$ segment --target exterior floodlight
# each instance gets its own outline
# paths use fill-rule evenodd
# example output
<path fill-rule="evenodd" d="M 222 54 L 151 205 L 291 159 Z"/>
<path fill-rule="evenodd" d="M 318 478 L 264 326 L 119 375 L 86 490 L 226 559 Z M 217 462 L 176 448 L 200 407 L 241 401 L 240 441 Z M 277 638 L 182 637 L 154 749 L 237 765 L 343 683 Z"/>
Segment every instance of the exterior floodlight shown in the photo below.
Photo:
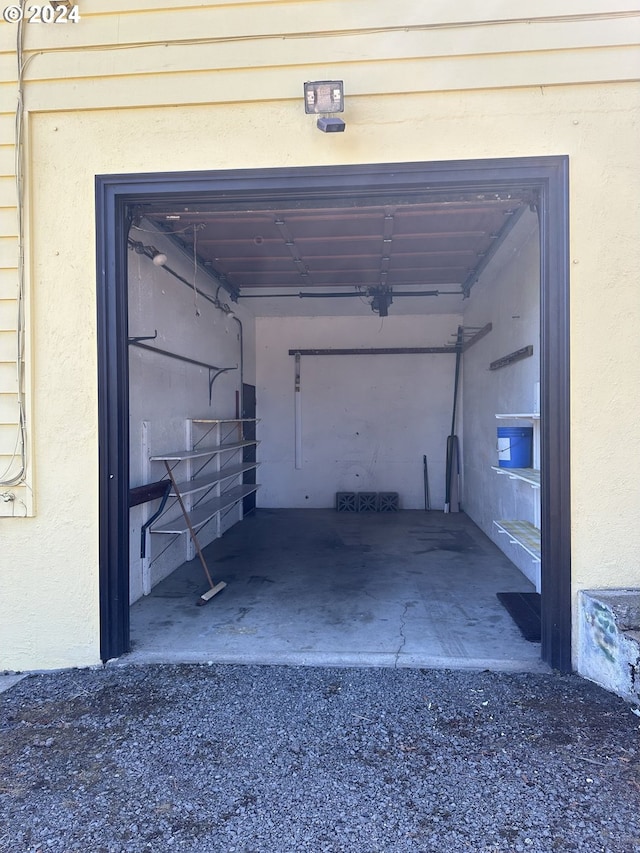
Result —
<path fill-rule="evenodd" d="M 319 115 L 317 122 L 317 128 L 326 133 L 335 132 L 343 132 L 346 126 L 344 121 L 332 115 L 344 111 L 344 90 L 343 81 L 317 81 L 304 83 L 305 113 Z"/>
<path fill-rule="evenodd" d="M 344 88 L 343 81 L 317 81 L 304 83 L 305 107 L 306 114 L 322 114 L 344 112 Z"/>

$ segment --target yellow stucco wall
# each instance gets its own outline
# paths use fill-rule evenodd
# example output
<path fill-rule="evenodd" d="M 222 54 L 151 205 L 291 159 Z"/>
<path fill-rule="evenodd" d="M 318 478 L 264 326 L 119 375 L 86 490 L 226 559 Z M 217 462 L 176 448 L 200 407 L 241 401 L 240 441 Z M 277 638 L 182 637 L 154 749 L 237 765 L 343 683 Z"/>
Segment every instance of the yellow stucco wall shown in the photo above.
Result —
<path fill-rule="evenodd" d="M 208 70 L 224 59 L 213 45 L 206 53 L 184 46 L 178 58 L 158 45 L 128 52 L 84 53 L 75 50 L 82 37 L 97 43 L 107 20 L 122 41 L 139 31 L 142 21 L 112 13 L 134 4 L 151 27 L 167 33 L 168 22 L 151 13 L 162 3 L 134 3 L 86 3 L 94 34 L 68 27 L 60 37 L 42 27 L 29 35 L 34 49 L 50 49 L 55 37 L 64 39 L 64 48 L 33 60 L 27 94 L 28 329 L 33 485 L 38 507 L 34 518 L 1 518 L 0 669 L 46 668 L 98 663 L 98 562 L 96 334 L 94 183 L 95 174 L 556 155 L 569 155 L 571 175 L 571 280 L 573 588 L 640 585 L 640 400 L 640 338 L 638 334 L 640 247 L 640 173 L 636 166 L 640 142 L 640 84 L 632 79 L 625 26 L 618 22 L 601 36 L 615 42 L 600 50 L 595 30 L 588 45 L 559 52 L 556 72 L 548 70 L 549 54 L 539 43 L 530 61 L 506 51 L 491 66 L 484 52 L 471 59 L 469 52 L 490 49 L 489 34 L 475 27 L 461 28 L 458 42 L 449 31 L 429 44 L 442 46 L 441 60 L 416 56 L 430 45 L 415 44 L 410 60 L 398 56 L 407 45 L 400 33 L 386 37 L 396 45 L 385 63 L 364 58 L 373 43 L 349 47 L 348 36 L 322 40 L 322 65 L 317 37 L 281 46 L 286 58 L 295 55 L 295 67 L 287 66 L 276 43 L 235 46 L 235 72 Z M 236 3 L 230 32 L 249 8 L 252 29 L 277 28 L 273 12 L 301 29 L 355 25 L 340 14 L 351 3 Z M 347 132 L 334 135 L 318 134 L 312 117 L 303 115 L 302 81 L 334 76 L 345 80 Z M 360 24 L 390 25 L 403 19 L 422 20 L 423 3 L 395 3 L 393 17 L 384 11 L 388 5 L 374 2 Z M 4 31 L 5 93 L 11 91 L 10 50 Z M 498 81 L 501 73 L 512 73 L 515 87 L 498 89 Z M 555 4 L 547 12 L 575 11 L 576 3 Z M 508 4 L 494 2 L 488 11 L 503 14 Z M 3 207 L 8 210 L 13 202 L 6 182 Z M 601 83 L 593 66 L 596 53 L 602 65 Z M 93 64 L 99 71 L 99 80 L 86 79 Z M 110 29 L 104 38 L 112 44 L 117 35 Z M 2 139 L 8 149 L 5 112 Z M 312 28 L 307 13 L 317 11 Z M 562 85 L 536 85 L 540 79 Z"/>

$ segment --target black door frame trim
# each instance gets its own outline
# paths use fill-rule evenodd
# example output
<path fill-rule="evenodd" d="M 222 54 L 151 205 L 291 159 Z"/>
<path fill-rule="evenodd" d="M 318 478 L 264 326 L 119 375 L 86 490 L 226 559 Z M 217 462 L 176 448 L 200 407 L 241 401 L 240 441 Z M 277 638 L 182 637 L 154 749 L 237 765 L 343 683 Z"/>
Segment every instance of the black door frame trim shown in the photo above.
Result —
<path fill-rule="evenodd" d="M 526 187 L 537 196 L 541 238 L 541 452 L 544 475 L 541 489 L 542 537 L 542 659 L 559 671 L 571 671 L 571 625 L 569 337 L 569 162 L 566 156 L 482 160 L 236 170 L 203 172 L 106 175 L 96 177 L 98 374 L 99 428 L 100 584 L 101 656 L 104 661 L 129 651 L 129 609 L 128 564 L 129 542 L 128 507 L 129 467 L 126 241 L 129 211 L 140 204 L 198 197 L 212 203 L 288 202 L 342 198 L 380 198 L 393 193 L 411 194 L 468 191 L 488 192 Z"/>

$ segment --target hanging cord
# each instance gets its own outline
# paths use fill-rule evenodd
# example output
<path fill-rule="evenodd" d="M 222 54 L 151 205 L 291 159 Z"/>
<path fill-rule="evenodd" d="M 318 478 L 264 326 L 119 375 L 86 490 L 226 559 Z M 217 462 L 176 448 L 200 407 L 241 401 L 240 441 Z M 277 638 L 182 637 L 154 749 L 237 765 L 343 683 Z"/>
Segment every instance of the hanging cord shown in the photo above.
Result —
<path fill-rule="evenodd" d="M 222 284 L 218 284 L 215 296 L 211 296 L 197 287 L 194 288 L 194 282 L 188 280 L 179 274 L 165 263 L 161 263 L 161 268 L 169 274 L 191 289 L 195 290 L 198 297 L 201 297 L 212 304 L 227 316 L 236 314 L 227 302 L 222 302 L 219 298 L 220 291 L 224 289 Z M 128 246 L 129 250 L 145 256 L 152 260 L 161 253 L 153 246 L 147 245 L 128 237 Z M 218 280 L 212 277 L 213 282 Z"/>

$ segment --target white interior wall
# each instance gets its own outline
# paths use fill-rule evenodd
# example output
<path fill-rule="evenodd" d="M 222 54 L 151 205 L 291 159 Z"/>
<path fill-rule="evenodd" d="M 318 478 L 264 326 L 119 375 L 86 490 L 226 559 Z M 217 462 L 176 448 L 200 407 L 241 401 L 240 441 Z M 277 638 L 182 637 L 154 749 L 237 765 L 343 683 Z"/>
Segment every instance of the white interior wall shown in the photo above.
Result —
<path fill-rule="evenodd" d="M 496 413 L 527 413 L 538 411 L 537 385 L 539 381 L 540 349 L 539 295 L 540 267 L 537 216 L 528 210 L 522 217 L 472 290 L 465 312 L 465 325 L 479 327 L 492 323 L 492 331 L 466 352 L 463 358 L 463 434 L 464 438 L 463 509 L 539 589 L 540 567 L 519 545 L 509 544 L 506 535 L 499 533 L 493 523 L 495 519 L 527 520 L 539 527 L 539 491 L 526 484 L 491 471 L 491 465 L 497 465 L 497 426 L 530 426 L 532 422 L 496 420 Z M 533 356 L 494 371 L 489 370 L 490 363 L 530 344 L 535 348 Z"/>
<path fill-rule="evenodd" d="M 150 455 L 187 448 L 186 418 L 234 418 L 236 414 L 236 392 L 240 392 L 240 331 L 238 323 L 145 256 L 129 251 L 129 337 L 152 335 L 157 329 L 157 339 L 144 343 L 217 366 L 238 368 L 218 377 L 213 385 L 212 402 L 209 406 L 209 373 L 206 368 L 186 363 L 133 346 L 129 346 L 130 418 L 130 483 L 131 487 L 162 479 L 166 474 L 163 462 L 149 462 Z M 130 601 L 134 601 L 185 561 L 188 555 L 187 535 L 147 534 L 147 566 L 140 556 L 140 527 L 158 506 L 158 500 L 130 509 Z M 189 282 L 193 282 L 194 264 L 168 239 L 144 220 L 139 229 L 132 228 L 131 239 L 154 247 L 168 256 L 167 265 Z M 244 382 L 255 384 L 254 320 L 242 306 L 233 305 L 233 311 L 242 322 L 244 343 Z M 218 288 L 215 283 L 203 270 L 198 270 L 196 280 L 198 289 L 214 297 Z M 215 524 L 210 523 L 198 532 L 201 545 L 207 545 L 214 536 Z M 223 530 L 238 520 L 239 511 L 238 507 L 223 518 Z M 173 506 L 168 517 L 180 516 L 179 507 Z M 220 290 L 220 302 L 228 302 L 227 294 Z"/>
<path fill-rule="evenodd" d="M 459 324 L 480 327 L 491 321 L 493 332 L 465 353 L 458 411 L 458 429 L 462 444 L 464 510 L 535 583 L 539 578 L 528 555 L 496 532 L 494 518 L 520 518 L 539 523 L 536 505 L 539 495 L 528 486 L 493 473 L 490 466 L 496 463 L 496 411 L 533 411 L 539 371 L 539 265 L 536 217 L 525 214 L 473 290 L 463 315 L 393 315 L 383 319 L 371 313 L 358 317 L 254 317 L 242 305 L 234 307 L 244 330 L 244 381 L 257 386 L 259 483 L 259 507 L 333 507 L 337 491 L 398 491 L 402 509 L 424 508 L 423 455 L 428 457 L 431 508 L 441 510 L 444 504 L 446 439 L 450 429 L 455 357 L 438 354 L 391 355 L 303 356 L 301 364 L 301 468 L 295 468 L 294 359 L 289 349 L 418 347 L 450 345 Z M 213 406 L 208 405 L 208 370 L 130 347 L 130 398 L 131 486 L 153 481 L 165 473 L 162 463 L 148 463 L 148 455 L 186 447 L 185 420 L 190 417 L 235 417 L 236 392 L 240 387 L 240 369 L 221 376 L 213 386 Z M 147 258 L 132 252 L 129 257 L 129 335 L 159 334 L 153 345 L 220 366 L 240 366 L 239 325 Z M 147 537 L 148 583 L 153 586 L 187 559 L 187 537 L 152 536 Z M 139 555 L 140 525 L 158 505 L 154 502 L 131 509 L 131 601 L 143 595 L 145 566 Z M 172 269 L 191 282 L 194 267 L 167 238 L 143 222 L 150 233 L 132 231 L 132 237 L 167 253 Z M 529 343 L 534 344 L 534 357 L 495 372 L 487 370 L 489 362 Z M 214 296 L 217 286 L 200 270 L 197 286 Z M 239 519 L 237 510 L 226 516 L 223 530 Z M 214 536 L 206 527 L 200 540 L 206 545 Z"/>
<path fill-rule="evenodd" d="M 455 361 L 451 354 L 302 356 L 301 365 L 302 468 L 295 468 L 294 357 L 288 354 L 290 349 L 369 348 L 441 346 L 449 343 L 462 319 L 457 315 L 401 316 L 391 314 L 383 320 L 374 314 L 357 317 L 265 317 L 256 319 L 258 435 L 259 480 L 262 484 L 258 497 L 260 507 L 334 507 L 336 491 L 398 491 L 402 509 L 424 509 L 423 476 L 423 454 L 428 457 L 432 509 L 443 508 L 446 440 L 450 427 Z"/>

